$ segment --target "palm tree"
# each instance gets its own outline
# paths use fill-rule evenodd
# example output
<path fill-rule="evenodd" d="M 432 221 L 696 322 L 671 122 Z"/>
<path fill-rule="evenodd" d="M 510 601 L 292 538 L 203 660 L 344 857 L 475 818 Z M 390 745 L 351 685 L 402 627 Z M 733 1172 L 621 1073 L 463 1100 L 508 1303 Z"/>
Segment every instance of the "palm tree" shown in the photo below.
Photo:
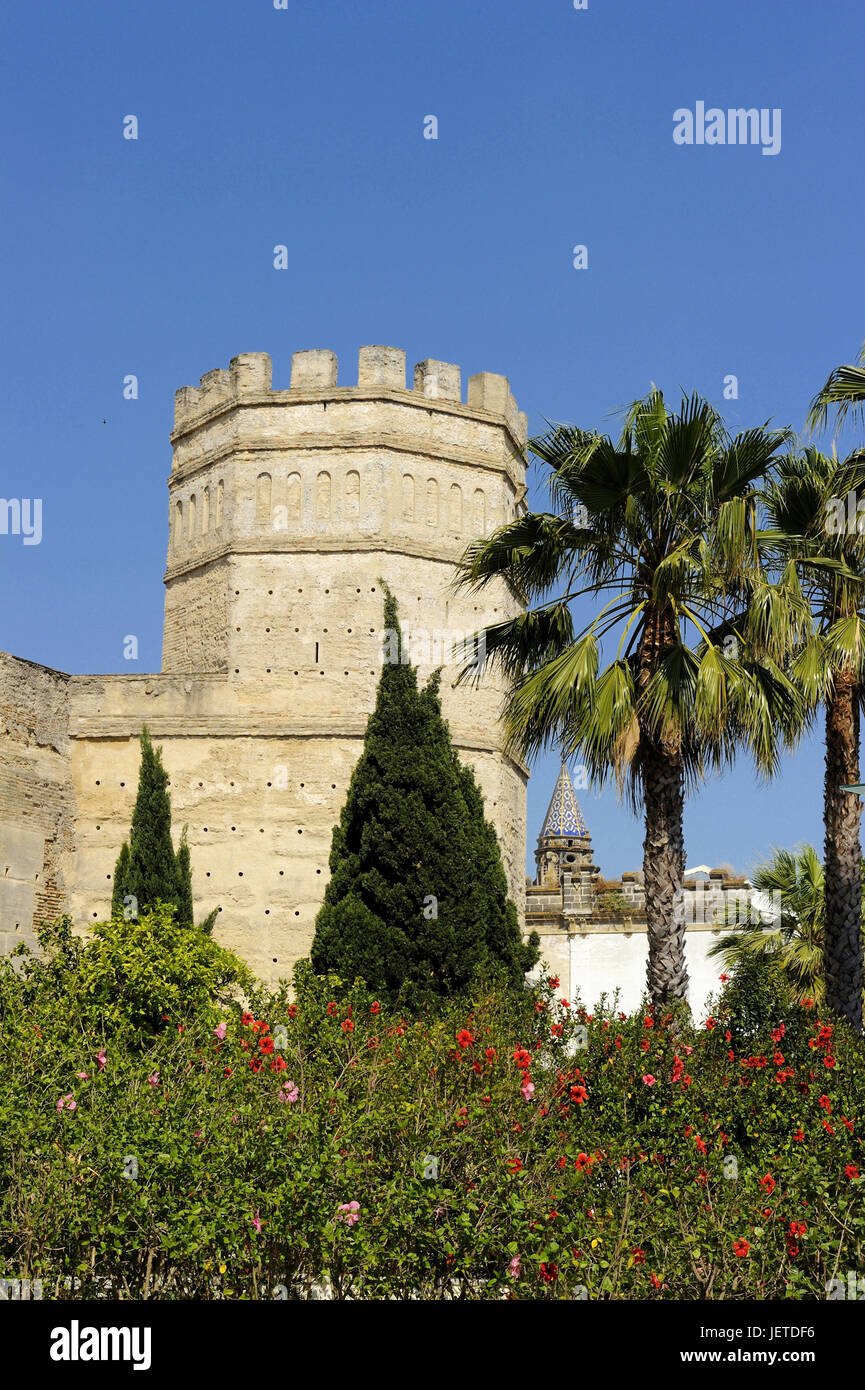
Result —
<path fill-rule="evenodd" d="M 800 565 L 805 591 L 813 610 L 815 628 L 792 664 L 792 673 L 809 703 L 822 702 L 825 708 L 825 767 L 824 796 L 826 929 L 823 937 L 827 1004 L 860 1031 L 862 1027 L 863 956 L 860 923 L 861 800 L 841 788 L 859 783 L 860 715 L 865 677 L 865 535 L 859 528 L 856 499 L 865 484 L 865 451 L 858 451 L 842 462 L 811 447 L 785 457 L 763 492 L 770 523 L 785 556 Z"/>
<path fill-rule="evenodd" d="M 730 437 L 714 407 L 694 394 L 669 412 L 661 392 L 655 389 L 627 410 L 620 440 L 562 424 L 530 442 L 531 452 L 551 469 L 550 488 L 556 513 L 527 513 L 467 547 L 458 582 L 474 590 L 502 578 L 527 612 L 475 635 L 509 681 L 503 720 L 509 745 L 526 756 L 557 743 L 566 756 L 578 751 L 598 785 L 613 774 L 645 819 L 644 870 L 649 951 L 647 982 L 654 1007 L 687 998 L 682 883 L 684 868 L 683 811 L 686 792 L 745 745 L 765 772 L 776 770 L 779 744 L 792 744 L 802 725 L 805 703 L 782 668 L 793 639 L 803 633 L 809 619 L 794 564 L 787 565 L 773 585 L 763 567 L 756 529 L 755 483 L 770 471 L 787 435 L 764 426 Z M 578 631 L 572 606 L 587 595 L 606 602 Z M 601 670 L 601 643 L 619 636 L 615 657 Z"/>
<path fill-rule="evenodd" d="M 835 406 L 836 427 L 840 427 L 849 412 L 855 417 L 862 418 L 865 399 L 865 345 L 863 345 L 857 365 L 847 364 L 835 368 L 811 403 L 807 423 L 809 430 L 822 430 L 827 424 L 830 407 Z"/>
<path fill-rule="evenodd" d="M 790 1000 L 799 1003 L 808 998 L 821 1005 L 825 1000 L 825 978 L 823 965 L 824 907 L 824 870 L 815 849 L 810 845 L 802 845 L 796 851 L 776 850 L 767 862 L 758 866 L 752 877 L 753 886 L 762 893 L 772 894 L 781 911 L 768 929 L 757 911 L 749 910 L 748 920 L 718 939 L 710 948 L 709 956 L 722 956 L 725 967 L 735 970 L 740 962 L 756 957 L 764 959 L 772 972 L 780 979 Z"/>

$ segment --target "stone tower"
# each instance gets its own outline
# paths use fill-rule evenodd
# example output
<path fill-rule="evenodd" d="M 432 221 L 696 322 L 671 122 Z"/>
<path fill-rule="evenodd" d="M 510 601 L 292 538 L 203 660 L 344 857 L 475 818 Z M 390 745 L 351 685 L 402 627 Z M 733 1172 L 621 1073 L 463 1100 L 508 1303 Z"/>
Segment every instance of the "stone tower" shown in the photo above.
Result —
<path fill-rule="evenodd" d="M 67 676 L 5 656 L 0 663 L 0 693 L 11 710 L 6 730 L 22 729 L 22 741 L 0 740 L 0 763 L 14 770 L 23 823 L 36 836 L 15 862 L 29 887 L 17 894 L 14 922 L 0 924 L 16 940 L 29 925 L 25 894 L 34 900 L 66 905 L 79 923 L 107 915 L 115 856 L 128 830 L 136 788 L 141 724 L 147 722 L 170 775 L 175 831 L 187 824 L 198 915 L 222 907 L 216 933 L 266 979 L 288 974 L 294 960 L 307 953 L 327 877 L 330 842 L 374 700 L 383 655 L 383 581 L 395 592 L 412 660 L 423 678 L 443 662 L 442 703 L 456 746 L 475 771 L 500 841 L 511 893 L 523 912 L 526 767 L 504 754 L 498 721 L 502 690 L 488 672 L 479 686 L 459 686 L 448 648 L 462 636 L 520 611 L 503 586 L 490 586 L 480 596 L 453 592 L 454 563 L 471 541 L 524 509 L 526 422 L 501 375 L 471 376 L 463 403 L 459 367 L 430 359 L 419 364 L 407 389 L 404 354 L 392 347 L 362 347 L 356 385 L 338 384 L 336 356 L 323 350 L 294 353 L 289 388 L 272 389 L 270 357 L 245 353 L 176 393 L 162 671 L 151 675 Z M 39 754 L 27 730 L 51 726 L 51 758 Z"/>

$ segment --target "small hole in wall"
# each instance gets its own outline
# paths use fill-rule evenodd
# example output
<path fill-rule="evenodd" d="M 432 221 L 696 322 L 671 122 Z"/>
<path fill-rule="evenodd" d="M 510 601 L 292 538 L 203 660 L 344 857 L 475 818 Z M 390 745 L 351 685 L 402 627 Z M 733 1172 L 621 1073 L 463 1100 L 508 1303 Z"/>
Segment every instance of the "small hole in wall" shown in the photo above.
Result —
<path fill-rule="evenodd" d="M 125 787 L 125 782 L 121 780 L 120 785 L 121 787 Z"/>
<path fill-rule="evenodd" d="M 360 590 L 362 589 L 358 588 L 357 587 L 356 591 L 358 594 L 362 591 Z"/>
<path fill-rule="evenodd" d="M 273 590 L 271 589 L 272 590 L 268 590 L 268 594 L 271 595 L 273 594 Z"/>
<path fill-rule="evenodd" d="M 265 915 L 270 915 L 270 910 L 268 909 L 265 910 Z"/>
<path fill-rule="evenodd" d="M 266 673 L 271 673 L 272 669 L 273 668 L 266 668 Z"/>
<path fill-rule="evenodd" d="M 236 590 L 235 592 L 235 596 L 239 596 L 240 592 L 241 591 Z"/>
<path fill-rule="evenodd" d="M 207 878 L 211 876 L 210 871 L 207 871 L 206 874 Z"/>
<path fill-rule="evenodd" d="M 336 789 L 336 784 L 331 784 L 331 788 L 334 789 Z"/>
<path fill-rule="evenodd" d="M 266 627 L 265 631 L 269 634 L 271 630 L 270 627 Z"/>
<path fill-rule="evenodd" d="M 376 590 L 374 586 L 371 588 L 371 592 L 376 592 Z"/>
<path fill-rule="evenodd" d="M 236 632 L 240 632 L 241 630 L 240 626 L 236 626 Z"/>
<path fill-rule="evenodd" d="M 284 876 L 284 871 L 282 870 L 279 871 L 279 876 Z"/>
<path fill-rule="evenodd" d="M 302 829 L 298 829 L 298 834 L 301 835 L 303 834 L 303 830 Z"/>
<path fill-rule="evenodd" d="M 222 913 L 223 908 L 221 906 L 218 908 L 218 912 Z"/>
<path fill-rule="evenodd" d="M 109 874 L 107 874 L 106 877 L 109 881 L 110 880 L 112 876 Z"/>
<path fill-rule="evenodd" d="M 272 962 L 275 963 L 277 963 L 277 958 L 272 958 Z"/>
<path fill-rule="evenodd" d="M 100 780 L 97 779 L 95 785 L 99 786 L 101 784 Z"/>
<path fill-rule="evenodd" d="M 299 674 L 298 670 L 295 670 L 294 673 L 295 677 L 296 676 Z"/>
<path fill-rule="evenodd" d="M 324 594 L 329 594 L 330 592 L 329 588 L 326 588 L 324 592 L 326 593 Z"/>
<path fill-rule="evenodd" d="M 234 826 L 231 827 L 232 832 L 236 831 L 236 827 Z"/>
<path fill-rule="evenodd" d="M 272 784 L 271 782 L 267 782 L 267 786 L 270 787 L 272 786 Z"/>
<path fill-rule="evenodd" d="M 316 870 L 316 873 L 320 875 L 322 871 L 320 868 Z"/>
<path fill-rule="evenodd" d="M 238 876 L 242 877 L 243 875 L 243 871 L 238 871 Z"/>
<path fill-rule="evenodd" d="M 259 833 L 264 833 L 264 829 L 262 828 L 261 827 Z"/>
<path fill-rule="evenodd" d="M 101 827 L 100 825 L 96 825 L 96 829 L 97 831 L 101 829 Z"/>
<path fill-rule="evenodd" d="M 348 670 L 347 670 L 343 672 L 345 676 L 348 676 L 349 674 Z"/>
<path fill-rule="evenodd" d="M 235 674 L 239 674 L 239 668 L 235 668 Z"/>
<path fill-rule="evenodd" d="M 300 915 L 299 910 L 296 910 L 294 915 L 297 916 L 299 916 Z"/>
<path fill-rule="evenodd" d="M 298 588 L 298 593 L 302 593 L 303 592 L 302 588 Z"/>

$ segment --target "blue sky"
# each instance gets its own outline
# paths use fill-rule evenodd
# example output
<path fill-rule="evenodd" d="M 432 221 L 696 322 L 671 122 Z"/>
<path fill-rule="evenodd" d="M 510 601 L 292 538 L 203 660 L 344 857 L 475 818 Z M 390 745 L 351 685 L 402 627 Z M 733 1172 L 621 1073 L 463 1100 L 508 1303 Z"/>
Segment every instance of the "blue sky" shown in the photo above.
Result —
<path fill-rule="evenodd" d="M 808 400 L 837 362 L 854 360 L 863 336 L 862 6 L 847 0 L 823 8 L 800 0 L 590 2 L 578 12 L 570 0 L 291 1 L 280 11 L 269 0 L 148 0 L 147 5 L 13 6 L 2 21 L 2 262 L 3 496 L 43 498 L 45 534 L 37 547 L 0 535 L 1 648 L 70 672 L 123 671 L 122 636 L 140 636 L 139 670 L 159 670 L 173 391 L 243 351 L 270 351 L 276 386 L 287 386 L 292 350 L 332 347 L 351 381 L 360 343 L 405 347 L 410 364 L 429 356 L 507 375 L 534 432 L 546 418 L 614 429 L 610 413 L 650 387 L 696 389 L 718 403 L 735 429 L 770 419 L 802 428 Z M 790 758 L 776 783 L 759 787 L 746 760 L 689 803 L 686 824 L 689 863 L 727 861 L 744 871 L 776 844 L 821 843 L 822 751 L 819 736 Z M 696 105 L 782 109 L 782 147 L 774 157 L 753 146 L 676 146 L 672 113 Z M 608 792 L 581 796 L 598 861 L 608 877 L 641 863 L 642 825 Z M 538 762 L 529 793 L 530 852 L 556 771 L 551 759 Z M 272 247 L 287 244 L 291 268 L 274 271 Z M 122 400 L 123 377 L 139 376 L 139 400 Z M 139 140 L 122 139 L 124 115 L 138 115 Z M 739 400 L 722 401 L 723 378 L 738 376 Z M 573 269 L 574 245 L 588 246 L 588 270 Z M 426 115 L 438 116 L 438 140 L 422 138 Z M 536 479 L 530 501 L 545 505 Z"/>

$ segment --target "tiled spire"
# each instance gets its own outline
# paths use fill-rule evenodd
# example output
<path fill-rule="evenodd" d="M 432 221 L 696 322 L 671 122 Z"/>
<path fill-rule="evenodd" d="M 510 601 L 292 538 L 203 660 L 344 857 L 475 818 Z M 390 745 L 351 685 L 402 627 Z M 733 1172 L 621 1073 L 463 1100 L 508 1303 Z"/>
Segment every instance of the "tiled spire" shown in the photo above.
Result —
<path fill-rule="evenodd" d="M 573 837 L 588 838 L 588 832 L 566 766 L 563 762 L 543 825 L 540 838 L 542 840 L 548 837 L 564 838 Z"/>

